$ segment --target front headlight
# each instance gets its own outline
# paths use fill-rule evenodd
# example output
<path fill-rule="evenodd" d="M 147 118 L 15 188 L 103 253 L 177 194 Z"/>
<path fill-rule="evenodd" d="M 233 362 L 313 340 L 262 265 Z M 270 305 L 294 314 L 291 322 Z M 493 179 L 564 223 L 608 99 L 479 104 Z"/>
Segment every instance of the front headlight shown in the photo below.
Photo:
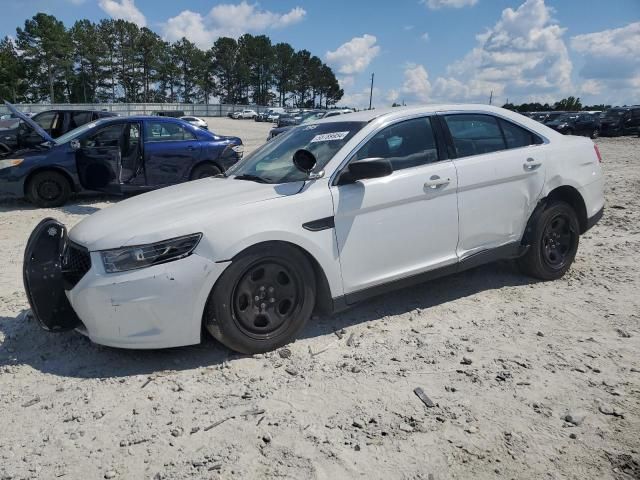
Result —
<path fill-rule="evenodd" d="M 244 145 L 240 144 L 241 145 L 236 145 L 232 147 L 232 150 L 241 155 L 243 154 L 244 149 Z"/>
<path fill-rule="evenodd" d="M 25 159 L 3 159 L 5 160 L 0 160 L 0 169 L 2 169 L 20 165 L 24 160 Z"/>
<path fill-rule="evenodd" d="M 113 273 L 137 269 L 181 259 L 191 254 L 198 244 L 203 234 L 200 233 L 174 238 L 151 244 L 134 246 L 102 251 L 100 253 L 106 273 Z"/>

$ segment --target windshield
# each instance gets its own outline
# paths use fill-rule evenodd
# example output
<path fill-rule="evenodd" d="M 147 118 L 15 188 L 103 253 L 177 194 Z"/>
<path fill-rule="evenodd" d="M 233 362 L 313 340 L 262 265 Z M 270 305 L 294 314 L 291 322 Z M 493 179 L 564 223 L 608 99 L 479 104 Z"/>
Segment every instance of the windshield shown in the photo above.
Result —
<path fill-rule="evenodd" d="M 311 152 L 316 158 L 317 162 L 314 172 L 320 172 L 331 159 L 366 123 L 362 122 L 332 122 L 295 127 L 289 131 L 279 135 L 247 156 L 228 171 L 228 175 L 257 177 L 267 183 L 284 183 L 307 180 L 308 175 L 296 168 L 293 162 L 293 154 L 300 149 L 305 149 Z"/>
<path fill-rule="evenodd" d="M 70 131 L 63 135 L 55 139 L 56 145 L 61 145 L 80 136 L 89 130 L 98 125 L 105 122 L 100 120 L 95 122 L 91 122 L 83 125 Z"/>

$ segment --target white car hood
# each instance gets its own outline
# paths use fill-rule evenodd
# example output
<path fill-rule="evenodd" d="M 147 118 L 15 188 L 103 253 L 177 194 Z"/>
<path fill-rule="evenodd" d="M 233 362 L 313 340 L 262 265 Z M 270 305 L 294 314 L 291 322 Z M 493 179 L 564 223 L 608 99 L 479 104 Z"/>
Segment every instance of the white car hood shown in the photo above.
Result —
<path fill-rule="evenodd" d="M 210 226 L 217 218 L 234 216 L 229 214 L 239 207 L 297 193 L 301 187 L 301 182 L 278 185 L 257 183 L 252 181 L 236 180 L 232 178 L 207 178 L 157 190 L 125 200 L 113 206 L 97 212 L 78 223 L 69 233 L 70 240 L 83 246 L 92 251 L 151 243 L 175 237 L 203 231 L 205 226 Z"/>

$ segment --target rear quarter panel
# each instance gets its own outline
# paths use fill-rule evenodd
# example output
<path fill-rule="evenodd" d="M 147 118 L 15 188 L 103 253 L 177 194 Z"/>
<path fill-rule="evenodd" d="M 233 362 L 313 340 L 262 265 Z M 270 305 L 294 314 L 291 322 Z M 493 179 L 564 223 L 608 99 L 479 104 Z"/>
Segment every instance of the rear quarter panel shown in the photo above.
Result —
<path fill-rule="evenodd" d="M 603 189 L 604 185 L 602 168 L 595 151 L 593 142 L 589 138 L 573 136 L 567 136 L 554 139 L 548 148 L 546 167 L 546 181 L 543 196 L 547 196 L 554 189 L 564 185 L 572 186 L 582 194 L 585 203 L 588 217 L 592 216 L 604 206 L 604 198 Z"/>

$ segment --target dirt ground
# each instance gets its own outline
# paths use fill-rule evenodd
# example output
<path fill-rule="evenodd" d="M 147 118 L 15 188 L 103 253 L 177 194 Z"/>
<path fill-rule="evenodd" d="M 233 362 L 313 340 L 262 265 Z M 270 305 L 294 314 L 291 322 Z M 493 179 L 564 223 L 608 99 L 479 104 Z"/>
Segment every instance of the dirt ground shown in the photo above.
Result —
<path fill-rule="evenodd" d="M 128 351 L 96 346 L 78 333 L 47 334 L 30 319 L 21 280 L 22 253 L 30 230 L 43 218 L 51 215 L 70 225 L 118 200 L 105 197 L 82 197 L 59 209 L 38 210 L 23 202 L 0 202 L 0 479 L 45 478 L 97 479 L 101 478 L 162 479 L 201 478 L 373 479 L 524 478 L 575 479 L 640 479 L 640 149 L 640 138 L 599 139 L 607 180 L 607 208 L 603 220 L 582 238 L 577 261 L 564 279 L 549 283 L 532 282 L 507 261 L 390 294 L 333 317 L 312 319 L 299 340 L 287 348 L 264 355 L 240 356 L 207 339 L 200 345 L 160 351 Z M 264 141 L 270 124 L 210 118 L 211 130 L 224 134 L 239 134 L 249 150 Z M 428 408 L 413 392 L 420 386 L 435 405 Z"/>

